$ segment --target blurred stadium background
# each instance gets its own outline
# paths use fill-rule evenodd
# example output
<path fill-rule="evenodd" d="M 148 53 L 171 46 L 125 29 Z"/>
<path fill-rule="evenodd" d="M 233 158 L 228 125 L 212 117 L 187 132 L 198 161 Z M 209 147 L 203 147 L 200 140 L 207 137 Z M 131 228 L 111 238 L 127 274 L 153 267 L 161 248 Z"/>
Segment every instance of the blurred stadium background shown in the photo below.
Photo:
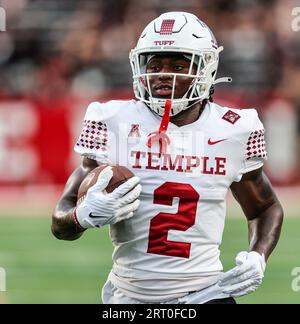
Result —
<path fill-rule="evenodd" d="M 209 25 L 225 49 L 221 56 L 219 75 L 233 76 L 233 84 L 216 88 L 215 101 L 234 107 L 256 107 L 266 127 L 269 158 L 266 169 L 284 206 L 286 217 L 280 242 L 269 262 L 263 286 L 255 294 L 239 299 L 238 303 L 300 303 L 300 292 L 292 290 L 292 270 L 300 265 L 300 186 L 300 32 L 292 29 L 292 9 L 299 6 L 298 1 L 282 0 L 257 1 L 253 0 L 196 0 L 174 1 L 152 0 L 148 1 L 128 0 L 109 1 L 105 0 L 2 0 L 0 5 L 6 11 L 6 30 L 0 32 L 0 265 L 6 272 L 6 292 L 0 292 L 0 303 L 99 303 L 101 287 L 110 269 L 112 248 L 108 236 L 108 230 L 91 231 L 75 242 L 59 242 L 50 234 L 51 212 L 69 174 L 80 159 L 71 151 L 78 134 L 87 103 L 93 100 L 123 99 L 132 97 L 130 68 L 127 56 L 145 25 L 161 12 L 175 10 L 189 11 L 197 15 Z M 232 267 L 236 253 L 247 248 L 247 236 L 246 223 L 239 208 L 229 195 L 229 208 L 222 249 L 222 258 L 226 270 Z"/>

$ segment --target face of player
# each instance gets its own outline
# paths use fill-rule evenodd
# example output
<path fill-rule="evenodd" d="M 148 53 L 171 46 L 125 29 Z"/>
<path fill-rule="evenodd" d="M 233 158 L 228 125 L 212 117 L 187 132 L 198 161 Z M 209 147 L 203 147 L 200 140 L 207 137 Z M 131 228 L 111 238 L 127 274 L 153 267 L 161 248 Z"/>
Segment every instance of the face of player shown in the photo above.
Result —
<path fill-rule="evenodd" d="M 188 74 L 190 66 L 190 60 L 181 55 L 156 55 L 149 61 L 146 67 L 146 73 L 177 73 Z M 170 75 L 161 75 L 157 74 L 159 75 L 149 77 L 149 81 L 151 89 L 152 96 L 158 98 L 166 99 L 171 98 L 172 93 L 173 81 L 174 76 Z M 174 98 L 181 98 L 185 95 L 189 88 L 193 79 L 189 77 L 183 76 L 177 76 L 175 85 Z M 197 66 L 195 64 L 192 70 L 192 74 L 196 73 Z"/>

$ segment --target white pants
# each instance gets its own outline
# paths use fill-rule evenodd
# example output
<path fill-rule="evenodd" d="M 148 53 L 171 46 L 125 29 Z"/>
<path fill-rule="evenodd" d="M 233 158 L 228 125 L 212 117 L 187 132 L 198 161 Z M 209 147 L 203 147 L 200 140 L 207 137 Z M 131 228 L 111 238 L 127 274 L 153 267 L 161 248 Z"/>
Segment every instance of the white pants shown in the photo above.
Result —
<path fill-rule="evenodd" d="M 231 297 L 227 294 L 222 293 L 222 289 L 216 284 L 211 286 L 200 291 L 193 292 L 186 295 L 182 297 L 177 298 L 167 301 L 159 303 L 160 304 L 202 304 L 208 301 L 215 299 L 222 299 Z M 148 303 L 135 299 L 131 298 L 125 295 L 122 291 L 112 284 L 109 279 L 105 284 L 102 290 L 102 298 L 103 304 L 146 304 Z"/>

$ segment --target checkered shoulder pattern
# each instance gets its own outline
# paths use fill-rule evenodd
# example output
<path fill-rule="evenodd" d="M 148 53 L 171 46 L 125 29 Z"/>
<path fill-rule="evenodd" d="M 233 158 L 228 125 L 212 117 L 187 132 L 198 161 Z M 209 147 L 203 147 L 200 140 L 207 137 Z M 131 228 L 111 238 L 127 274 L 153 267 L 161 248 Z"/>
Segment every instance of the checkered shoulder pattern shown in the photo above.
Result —
<path fill-rule="evenodd" d="M 91 120 L 84 120 L 84 125 L 82 131 L 78 140 L 76 144 L 76 146 L 83 149 L 87 149 L 95 151 L 106 151 L 107 149 L 107 139 L 108 135 L 107 126 L 105 122 L 99 122 Z"/>
<path fill-rule="evenodd" d="M 268 155 L 267 154 L 265 146 L 265 140 L 264 136 L 266 130 L 263 129 L 259 130 L 252 131 L 248 139 L 246 151 L 246 160 L 250 160 L 250 159 L 258 157 L 259 158 L 264 158 Z"/>

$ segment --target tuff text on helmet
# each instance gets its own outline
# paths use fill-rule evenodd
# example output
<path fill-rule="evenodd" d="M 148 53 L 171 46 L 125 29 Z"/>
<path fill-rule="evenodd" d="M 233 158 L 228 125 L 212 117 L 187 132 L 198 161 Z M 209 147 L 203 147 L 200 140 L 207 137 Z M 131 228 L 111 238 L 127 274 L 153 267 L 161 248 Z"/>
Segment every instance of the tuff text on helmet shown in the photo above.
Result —
<path fill-rule="evenodd" d="M 154 44 L 157 46 L 163 46 L 167 45 L 169 46 L 175 43 L 175 41 L 165 40 L 161 40 L 157 41 L 154 41 Z"/>

